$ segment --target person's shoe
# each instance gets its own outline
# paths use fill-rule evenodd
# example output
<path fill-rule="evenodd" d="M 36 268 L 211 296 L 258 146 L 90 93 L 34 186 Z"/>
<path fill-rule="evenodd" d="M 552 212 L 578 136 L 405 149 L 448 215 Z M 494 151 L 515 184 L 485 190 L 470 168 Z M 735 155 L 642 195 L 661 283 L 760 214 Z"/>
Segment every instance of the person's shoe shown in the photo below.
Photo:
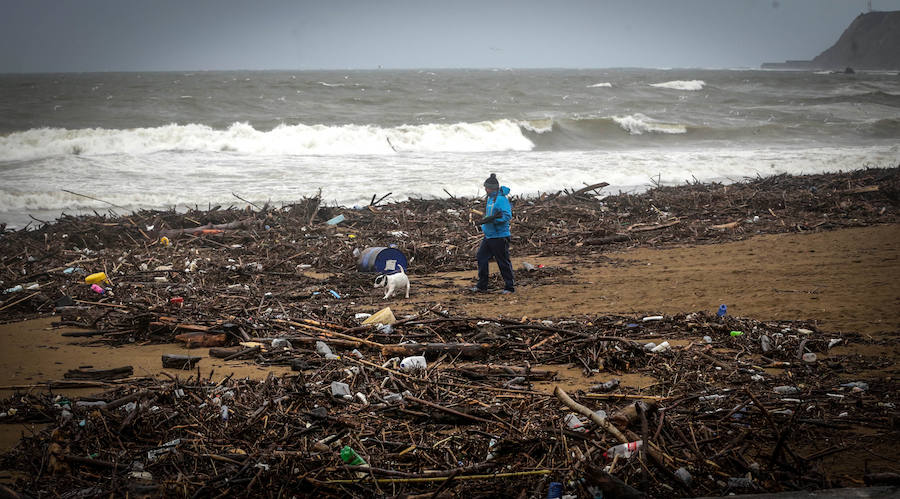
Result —
<path fill-rule="evenodd" d="M 468 291 L 478 293 L 483 293 L 487 292 L 487 289 L 483 289 L 476 286 L 468 289 Z"/>
<path fill-rule="evenodd" d="M 506 295 L 507 294 L 513 294 L 514 292 L 514 290 L 502 289 L 504 290 L 500 291 L 500 294 Z"/>

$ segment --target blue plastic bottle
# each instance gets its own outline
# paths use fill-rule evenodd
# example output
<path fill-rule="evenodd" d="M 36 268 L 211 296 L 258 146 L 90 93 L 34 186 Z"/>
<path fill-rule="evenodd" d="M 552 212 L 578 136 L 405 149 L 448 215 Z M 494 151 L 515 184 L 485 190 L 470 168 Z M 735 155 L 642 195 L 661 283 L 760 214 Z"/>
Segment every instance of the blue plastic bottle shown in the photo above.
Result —
<path fill-rule="evenodd" d="M 550 482 L 547 496 L 547 499 L 560 499 L 562 495 L 562 482 Z"/>
<path fill-rule="evenodd" d="M 727 308 L 726 304 L 722 304 L 719 308 L 716 315 L 719 317 L 723 317 L 725 316 L 727 312 Z"/>

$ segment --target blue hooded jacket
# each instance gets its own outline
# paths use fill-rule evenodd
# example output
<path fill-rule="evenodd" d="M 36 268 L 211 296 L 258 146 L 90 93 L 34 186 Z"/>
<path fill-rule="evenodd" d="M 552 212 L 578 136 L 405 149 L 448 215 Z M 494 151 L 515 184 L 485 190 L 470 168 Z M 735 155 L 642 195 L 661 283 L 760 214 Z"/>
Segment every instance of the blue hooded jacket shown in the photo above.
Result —
<path fill-rule="evenodd" d="M 511 190 L 505 186 L 501 186 L 497 194 L 488 197 L 486 203 L 485 216 L 490 216 L 496 213 L 501 213 L 501 216 L 493 222 L 482 224 L 481 229 L 487 239 L 510 237 L 510 221 L 512 217 L 511 205 L 506 196 Z"/>

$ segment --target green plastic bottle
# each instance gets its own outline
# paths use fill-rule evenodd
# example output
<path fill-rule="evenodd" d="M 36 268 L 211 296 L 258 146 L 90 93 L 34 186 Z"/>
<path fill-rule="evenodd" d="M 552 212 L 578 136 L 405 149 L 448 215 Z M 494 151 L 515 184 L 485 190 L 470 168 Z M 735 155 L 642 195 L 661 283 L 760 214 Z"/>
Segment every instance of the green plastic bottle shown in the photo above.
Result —
<path fill-rule="evenodd" d="M 356 453 L 356 451 L 349 446 L 344 446 L 340 452 L 340 456 L 343 462 L 348 465 L 355 466 L 369 466 L 364 459 Z"/>

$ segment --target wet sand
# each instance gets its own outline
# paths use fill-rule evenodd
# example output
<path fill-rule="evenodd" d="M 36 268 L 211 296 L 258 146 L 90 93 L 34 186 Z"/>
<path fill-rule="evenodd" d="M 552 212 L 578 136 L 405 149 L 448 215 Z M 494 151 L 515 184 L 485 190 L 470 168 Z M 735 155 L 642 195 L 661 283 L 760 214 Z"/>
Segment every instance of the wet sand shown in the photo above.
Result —
<path fill-rule="evenodd" d="M 677 314 L 703 310 L 713 312 L 722 304 L 727 304 L 729 314 L 763 320 L 812 320 L 823 330 L 896 335 L 900 328 L 900 225 L 893 224 L 806 234 L 759 235 L 739 242 L 603 253 L 594 258 L 565 259 L 513 257 L 514 268 L 521 269 L 522 261 L 549 266 L 559 265 L 575 273 L 558 279 L 565 283 L 534 286 L 520 286 L 514 295 L 478 295 L 457 291 L 420 296 L 415 294 L 415 278 L 409 306 L 390 304 L 395 310 L 412 311 L 417 305 L 436 302 L 463 307 L 471 315 L 542 318 L 616 314 Z M 457 272 L 440 275 L 456 283 L 459 291 L 471 285 L 474 272 Z M 529 277 L 523 270 L 517 270 L 520 277 Z"/>

